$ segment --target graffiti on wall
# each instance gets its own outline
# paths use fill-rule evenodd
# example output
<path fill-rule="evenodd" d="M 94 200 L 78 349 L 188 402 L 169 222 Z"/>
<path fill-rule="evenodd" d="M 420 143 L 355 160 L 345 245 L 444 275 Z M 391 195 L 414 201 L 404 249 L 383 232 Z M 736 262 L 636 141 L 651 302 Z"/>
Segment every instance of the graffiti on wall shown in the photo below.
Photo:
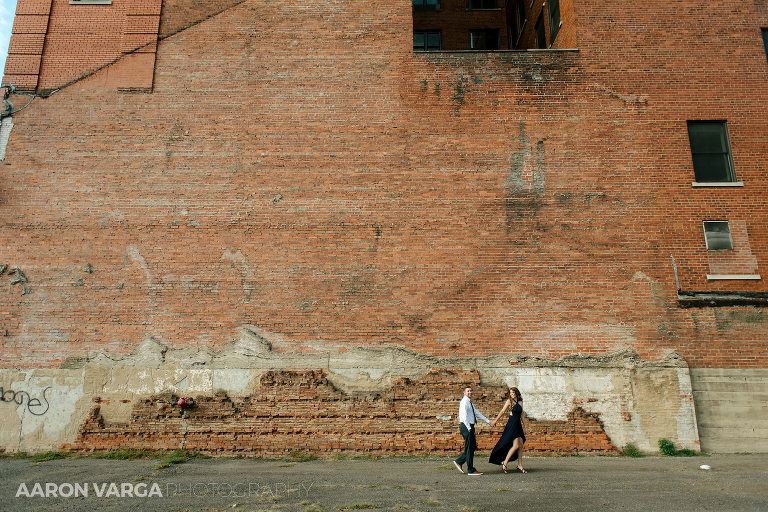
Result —
<path fill-rule="evenodd" d="M 26 404 L 27 411 L 36 416 L 42 416 L 48 411 L 50 404 L 46 395 L 51 386 L 48 386 L 42 390 L 42 401 L 38 398 L 34 398 L 26 391 L 15 391 L 11 389 L 5 389 L 0 385 L 0 401 L 9 403 L 11 402 L 17 405 Z"/>

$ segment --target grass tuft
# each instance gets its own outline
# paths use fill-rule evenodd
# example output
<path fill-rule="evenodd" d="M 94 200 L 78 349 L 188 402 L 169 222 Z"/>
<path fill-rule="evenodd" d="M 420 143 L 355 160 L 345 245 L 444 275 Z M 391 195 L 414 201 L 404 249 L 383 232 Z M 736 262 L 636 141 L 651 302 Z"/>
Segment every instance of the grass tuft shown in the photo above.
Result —
<path fill-rule="evenodd" d="M 131 460 L 155 458 L 162 456 L 163 452 L 154 450 L 126 448 L 118 450 L 105 452 L 97 452 L 92 455 L 92 458 L 112 460 Z"/>
<path fill-rule="evenodd" d="M 681 449 L 677 451 L 676 450 L 675 456 L 689 457 L 698 456 L 702 455 L 702 453 L 694 450 L 688 449 Z"/>
<path fill-rule="evenodd" d="M 292 450 L 290 454 L 289 460 L 293 462 L 307 462 L 317 460 L 318 458 L 317 456 L 311 453 L 306 453 L 301 450 Z"/>
<path fill-rule="evenodd" d="M 621 449 L 620 455 L 626 457 L 631 457 L 636 458 L 644 456 L 643 452 L 637 448 L 634 444 L 628 443 Z"/>
<path fill-rule="evenodd" d="M 154 469 L 162 469 L 177 464 L 183 463 L 194 458 L 210 458 L 202 454 L 185 450 L 179 449 L 165 455 L 154 467 Z"/>
<path fill-rule="evenodd" d="M 658 442 L 659 447 L 662 454 L 666 456 L 674 456 L 676 451 L 675 447 L 673 442 L 665 438 L 661 438 Z"/>
<path fill-rule="evenodd" d="M 372 503 L 368 502 L 363 502 L 361 503 L 357 503 L 349 505 L 339 506 L 335 508 L 341 511 L 352 510 L 371 509 L 375 509 L 380 507 Z"/>
<path fill-rule="evenodd" d="M 46 452 L 35 454 L 31 457 L 31 460 L 38 463 L 43 462 L 54 460 L 67 458 L 71 456 L 71 453 L 67 452 L 55 451 Z"/>

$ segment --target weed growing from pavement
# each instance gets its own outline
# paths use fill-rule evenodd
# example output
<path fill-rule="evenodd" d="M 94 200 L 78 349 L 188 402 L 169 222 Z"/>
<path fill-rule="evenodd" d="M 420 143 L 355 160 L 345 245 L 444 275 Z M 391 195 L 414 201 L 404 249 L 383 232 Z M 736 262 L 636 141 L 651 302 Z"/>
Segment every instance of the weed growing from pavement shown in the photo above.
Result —
<path fill-rule="evenodd" d="M 30 455 L 26 452 L 21 451 L 19 452 L 0 452 L 0 458 L 4 458 L 25 459 L 30 457 Z"/>
<path fill-rule="evenodd" d="M 433 497 L 428 498 L 430 499 L 425 500 L 421 500 L 420 503 L 426 506 L 433 507 L 440 506 L 440 502 L 435 498 Z"/>
<path fill-rule="evenodd" d="M 688 449 L 681 449 L 676 451 L 674 455 L 677 456 L 688 457 L 705 455 L 703 453 Z"/>
<path fill-rule="evenodd" d="M 361 503 L 357 503 L 349 505 L 337 506 L 336 509 L 340 511 L 354 510 L 369 509 L 375 509 L 380 507 L 372 503 L 366 502 Z"/>
<path fill-rule="evenodd" d="M 182 463 L 195 458 L 210 458 L 207 456 L 199 453 L 186 450 L 176 450 L 165 455 L 153 469 L 162 469 L 173 465 Z"/>
<path fill-rule="evenodd" d="M 166 453 L 158 450 L 136 449 L 127 448 L 113 451 L 103 452 L 96 452 L 91 455 L 93 458 L 113 460 L 132 460 L 143 459 L 158 458 L 164 455 Z"/>
<path fill-rule="evenodd" d="M 300 450 L 295 450 L 290 453 L 289 460 L 293 462 L 305 462 L 317 460 L 318 458 L 317 456 L 311 453 L 305 453 Z"/>
<path fill-rule="evenodd" d="M 644 456 L 644 453 L 640 450 L 632 443 L 628 443 L 621 449 L 620 455 L 626 457 L 633 457 L 635 458 Z"/>
<path fill-rule="evenodd" d="M 58 451 L 54 452 L 45 452 L 36 454 L 31 457 L 31 461 L 38 463 L 43 462 L 60 459 L 69 458 L 72 454 L 69 452 L 65 452 Z"/>
<path fill-rule="evenodd" d="M 673 456 L 676 450 L 673 442 L 665 438 L 661 438 L 658 442 L 659 447 L 662 454 L 668 456 Z"/>
<path fill-rule="evenodd" d="M 359 460 L 377 461 L 382 459 L 382 456 L 377 454 L 365 454 L 367 455 L 363 455 L 354 457 L 354 459 Z"/>

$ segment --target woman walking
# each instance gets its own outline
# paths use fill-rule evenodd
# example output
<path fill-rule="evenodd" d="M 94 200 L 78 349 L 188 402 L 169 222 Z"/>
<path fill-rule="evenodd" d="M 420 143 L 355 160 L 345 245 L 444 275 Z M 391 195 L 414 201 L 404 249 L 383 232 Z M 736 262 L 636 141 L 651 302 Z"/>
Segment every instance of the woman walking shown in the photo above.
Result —
<path fill-rule="evenodd" d="M 508 397 L 503 407 L 495 419 L 491 423 L 491 427 L 495 424 L 506 410 L 511 407 L 508 421 L 500 439 L 492 451 L 489 462 L 493 464 L 500 464 L 504 473 L 508 472 L 507 464 L 512 460 L 518 459 L 517 468 L 521 473 L 527 473 L 522 464 L 523 447 L 526 439 L 523 429 L 521 418 L 524 414 L 521 403 L 523 399 L 517 387 L 511 387 L 508 392 Z"/>

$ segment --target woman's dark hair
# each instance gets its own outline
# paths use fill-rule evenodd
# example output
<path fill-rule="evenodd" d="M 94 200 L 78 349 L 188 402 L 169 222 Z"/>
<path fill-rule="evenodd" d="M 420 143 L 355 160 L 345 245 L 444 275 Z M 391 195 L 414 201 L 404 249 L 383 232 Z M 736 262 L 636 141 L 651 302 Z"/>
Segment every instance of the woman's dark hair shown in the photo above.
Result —
<path fill-rule="evenodd" d="M 523 400 L 522 395 L 517 387 L 510 387 L 509 390 L 508 397 L 510 398 L 514 398 L 515 401 L 522 402 Z"/>

